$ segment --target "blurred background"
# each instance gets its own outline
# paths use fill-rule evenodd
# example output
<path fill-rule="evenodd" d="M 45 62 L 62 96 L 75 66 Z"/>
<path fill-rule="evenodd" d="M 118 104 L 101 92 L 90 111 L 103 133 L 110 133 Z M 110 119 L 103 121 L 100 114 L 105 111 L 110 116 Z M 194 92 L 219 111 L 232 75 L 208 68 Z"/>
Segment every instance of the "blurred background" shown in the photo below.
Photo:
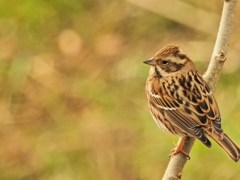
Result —
<path fill-rule="evenodd" d="M 73 180 L 77 179 L 86 180 L 96 179 L 103 180 L 160 180 L 169 160 L 168 155 L 178 138 L 170 134 L 166 134 L 159 129 L 151 117 L 146 103 L 145 90 L 145 81 L 148 75 L 149 67 L 141 62 L 153 56 L 158 49 L 170 43 L 177 43 L 183 50 L 195 63 L 201 74 L 206 70 L 214 45 L 223 4 L 222 1 L 194 0 L 170 1 L 104 0 L 79 1 L 75 0 L 48 0 L 35 1 L 27 0 L 15 1 L 0 0 L 0 7 L 0 148 L 0 179 L 7 180 Z M 221 111 L 223 128 L 233 140 L 240 144 L 240 61 L 239 57 L 240 47 L 240 23 L 238 6 L 237 16 L 229 48 L 228 59 L 225 65 L 215 93 Z M 191 159 L 187 164 L 183 173 L 183 179 L 235 180 L 240 178 L 240 165 L 231 160 L 215 142 L 210 150 L 197 141 L 190 154 Z"/>

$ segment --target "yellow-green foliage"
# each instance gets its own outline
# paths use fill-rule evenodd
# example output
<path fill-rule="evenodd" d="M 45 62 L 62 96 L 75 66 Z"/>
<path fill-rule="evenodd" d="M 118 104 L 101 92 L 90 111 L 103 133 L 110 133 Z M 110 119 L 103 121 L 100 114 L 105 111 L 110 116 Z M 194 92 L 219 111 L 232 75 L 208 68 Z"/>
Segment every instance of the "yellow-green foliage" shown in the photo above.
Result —
<path fill-rule="evenodd" d="M 0 179 L 12 180 L 23 179 L 46 180 L 89 180 L 93 179 L 104 180 L 160 180 L 168 163 L 168 155 L 173 147 L 173 142 L 177 142 L 177 137 L 163 133 L 152 120 L 146 104 L 144 89 L 149 67 L 142 63 L 161 47 L 169 43 L 177 43 L 193 59 L 201 73 L 206 69 L 210 58 L 215 39 L 212 35 L 196 31 L 179 23 L 131 4 L 127 1 L 93 0 L 20 0 L 1 0 L 0 5 L 0 151 Z M 215 95 L 222 113 L 223 128 L 229 135 L 233 139 L 240 144 L 240 116 L 239 41 L 239 18 L 237 18 L 232 40 L 229 49 L 228 61 L 225 65 L 223 73 L 217 87 Z M 215 142 L 210 150 L 200 143 L 196 142 L 190 155 L 191 159 L 187 164 L 184 170 L 184 179 L 195 180 L 240 179 L 240 164 L 232 161 Z M 201 1 L 187 0 L 183 2 L 216 14 L 220 17 L 222 1 Z M 203 17 L 203 21 L 207 21 L 208 17 Z"/>

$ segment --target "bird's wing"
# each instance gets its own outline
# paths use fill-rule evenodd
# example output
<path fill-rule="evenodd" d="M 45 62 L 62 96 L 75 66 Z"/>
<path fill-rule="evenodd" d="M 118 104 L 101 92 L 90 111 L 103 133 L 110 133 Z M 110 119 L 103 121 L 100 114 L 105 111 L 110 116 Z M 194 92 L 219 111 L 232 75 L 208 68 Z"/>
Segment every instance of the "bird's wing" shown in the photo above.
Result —
<path fill-rule="evenodd" d="M 189 134 L 197 138 L 203 142 L 206 146 L 210 147 L 211 145 L 209 141 L 206 137 L 204 131 L 211 133 L 213 132 L 218 134 L 222 134 L 220 113 L 216 102 L 208 86 L 199 73 L 194 71 L 189 73 L 186 77 L 182 77 L 182 79 L 179 79 L 179 82 L 174 84 L 163 83 L 162 86 L 159 86 L 158 91 L 153 93 L 150 97 L 150 101 L 156 105 L 161 111 L 164 110 L 164 115 L 168 121 L 174 124 L 179 128 Z"/>

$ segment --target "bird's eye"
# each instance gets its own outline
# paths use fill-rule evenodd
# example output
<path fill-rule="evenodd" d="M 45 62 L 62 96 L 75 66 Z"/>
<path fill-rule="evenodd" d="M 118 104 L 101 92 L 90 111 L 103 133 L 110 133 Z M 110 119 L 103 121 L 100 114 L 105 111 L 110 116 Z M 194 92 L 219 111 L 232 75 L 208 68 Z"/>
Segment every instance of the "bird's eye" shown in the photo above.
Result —
<path fill-rule="evenodd" d="M 165 65 L 169 63 L 168 62 L 167 60 L 163 60 L 162 63 L 163 64 Z"/>

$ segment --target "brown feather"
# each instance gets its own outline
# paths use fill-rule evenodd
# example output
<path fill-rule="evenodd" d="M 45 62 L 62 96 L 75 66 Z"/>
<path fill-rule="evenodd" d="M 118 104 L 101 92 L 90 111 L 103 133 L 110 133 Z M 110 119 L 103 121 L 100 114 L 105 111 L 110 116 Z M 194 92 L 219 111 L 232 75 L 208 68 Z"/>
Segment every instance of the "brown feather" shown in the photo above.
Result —
<path fill-rule="evenodd" d="M 240 152 L 239 148 L 223 131 L 221 127 L 221 117 L 217 103 L 207 84 L 199 73 L 190 59 L 186 55 L 182 54 L 180 49 L 175 45 L 169 45 L 159 51 L 151 61 L 157 61 L 153 63 L 148 61 L 152 65 L 146 85 L 146 92 L 148 103 L 152 116 L 159 126 L 161 128 L 165 131 L 182 136 L 191 136 L 198 139 L 208 147 L 211 147 L 211 142 L 208 140 L 207 135 L 213 138 L 227 153 L 234 161 L 238 161 Z"/>
<path fill-rule="evenodd" d="M 236 163 L 239 159 L 240 150 L 239 146 L 234 143 L 225 133 L 222 134 L 222 138 L 219 138 L 219 136 L 213 133 L 214 134 L 209 134 L 209 136 L 217 142 L 225 151 Z"/>

